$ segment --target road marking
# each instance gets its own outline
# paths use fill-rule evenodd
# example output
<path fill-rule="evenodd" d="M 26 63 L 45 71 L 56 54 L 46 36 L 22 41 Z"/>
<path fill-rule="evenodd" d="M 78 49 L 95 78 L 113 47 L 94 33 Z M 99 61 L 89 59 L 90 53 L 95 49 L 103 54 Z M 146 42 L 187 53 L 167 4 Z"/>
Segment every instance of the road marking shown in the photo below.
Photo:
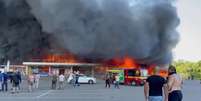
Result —
<path fill-rule="evenodd" d="M 50 90 L 46 92 L 36 97 L 36 98 L 40 98 L 52 92 L 54 90 Z"/>

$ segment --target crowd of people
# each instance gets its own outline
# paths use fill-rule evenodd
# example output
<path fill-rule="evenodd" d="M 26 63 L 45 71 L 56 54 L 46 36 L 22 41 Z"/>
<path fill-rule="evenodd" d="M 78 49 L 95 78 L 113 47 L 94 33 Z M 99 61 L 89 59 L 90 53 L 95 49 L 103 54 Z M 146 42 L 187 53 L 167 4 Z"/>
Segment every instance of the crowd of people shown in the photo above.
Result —
<path fill-rule="evenodd" d="M 149 76 L 146 80 L 144 85 L 144 89 L 145 101 L 182 101 L 183 96 L 181 91 L 183 80 L 182 82 L 182 77 L 177 74 L 176 69 L 175 67 L 171 65 L 168 70 L 169 75 L 168 76 L 167 78 L 160 76 L 158 68 L 155 68 L 154 73 L 154 75 Z M 0 70 L 0 91 L 2 92 L 6 92 L 9 90 L 8 87 L 9 82 L 12 85 L 11 89 L 11 93 L 19 93 L 20 88 L 21 90 L 20 84 L 21 86 L 22 80 L 21 73 L 18 71 L 14 72 L 12 75 L 8 75 L 7 71 L 2 73 Z M 69 74 L 68 79 L 61 73 L 60 75 L 53 74 L 51 78 L 51 88 L 54 89 L 64 89 L 65 83 L 66 80 L 70 80 L 69 83 L 70 83 L 74 86 L 72 87 L 80 86 L 79 81 L 78 83 L 79 77 L 79 71 L 74 71 Z M 28 91 L 31 92 L 33 91 L 33 88 L 39 88 L 40 75 L 37 73 L 33 74 L 31 74 L 27 76 Z M 105 80 L 105 86 L 106 88 L 110 88 L 112 83 L 113 85 L 114 83 L 114 88 L 120 88 L 119 85 L 119 73 L 111 75 L 107 74 L 106 73 Z M 58 83 L 58 87 L 57 85 Z"/>
<path fill-rule="evenodd" d="M 0 70 L 0 91 L 2 92 L 6 92 L 11 91 L 12 94 L 16 93 L 20 93 L 19 92 L 22 88 L 21 89 L 22 80 L 22 76 L 20 72 L 19 71 L 11 72 L 12 73 L 5 72 L 1 72 Z M 40 75 L 36 73 L 34 74 L 32 74 L 28 75 L 27 79 L 28 89 L 30 93 L 33 89 L 33 88 L 37 88 L 39 87 L 39 83 Z M 9 86 L 10 85 L 12 86 Z"/>
<path fill-rule="evenodd" d="M 7 72 L 3 72 L 3 74 L 0 70 L 0 91 L 5 92 L 9 91 L 8 90 L 8 88 L 9 80 L 12 86 L 11 91 L 13 93 L 18 93 L 20 89 L 20 85 L 22 81 L 21 74 L 21 73 L 17 71 L 12 74 L 13 75 L 8 75 Z"/>
<path fill-rule="evenodd" d="M 78 82 L 80 74 L 80 72 L 79 71 L 76 71 L 72 72 L 69 74 L 68 79 L 67 78 L 67 77 L 63 76 L 65 75 L 61 73 L 61 74 L 57 76 L 56 74 L 53 74 L 52 79 L 52 89 L 58 89 L 56 88 L 61 89 L 63 89 L 64 88 L 65 80 L 71 84 L 74 86 L 72 87 L 80 86 L 79 82 Z M 58 83 L 58 88 L 57 86 Z"/>

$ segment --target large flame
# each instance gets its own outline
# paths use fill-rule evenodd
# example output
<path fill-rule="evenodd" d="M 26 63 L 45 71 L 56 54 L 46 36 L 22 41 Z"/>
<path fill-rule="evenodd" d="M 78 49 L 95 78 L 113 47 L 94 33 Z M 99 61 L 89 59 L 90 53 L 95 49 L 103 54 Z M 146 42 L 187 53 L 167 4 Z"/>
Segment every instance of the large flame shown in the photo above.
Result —
<path fill-rule="evenodd" d="M 123 61 L 123 62 L 120 66 L 120 67 L 131 68 L 137 68 L 138 66 L 134 59 L 130 57 L 129 58 L 128 56 L 124 58 Z"/>
<path fill-rule="evenodd" d="M 160 68 L 159 73 L 159 75 L 163 77 L 167 77 L 168 76 L 168 72 L 166 68 Z M 150 75 L 154 75 L 154 70 L 156 66 L 157 65 L 150 65 L 148 68 L 148 74 Z"/>
<path fill-rule="evenodd" d="M 114 66 L 118 68 L 138 68 L 139 65 L 138 65 L 134 59 L 128 56 L 126 56 L 122 58 L 115 58 L 107 62 L 107 64 L 111 65 L 109 66 Z"/>

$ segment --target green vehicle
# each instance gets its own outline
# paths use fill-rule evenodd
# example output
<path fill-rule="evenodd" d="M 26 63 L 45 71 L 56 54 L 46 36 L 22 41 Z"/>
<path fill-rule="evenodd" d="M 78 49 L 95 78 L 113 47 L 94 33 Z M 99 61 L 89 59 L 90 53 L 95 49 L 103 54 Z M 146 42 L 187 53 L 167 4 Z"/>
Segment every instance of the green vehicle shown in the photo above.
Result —
<path fill-rule="evenodd" d="M 148 71 L 145 69 L 133 68 L 135 69 L 126 68 L 122 68 L 124 69 L 117 69 L 107 70 L 107 72 L 108 72 L 110 76 L 114 78 L 114 75 L 118 74 L 119 76 L 119 80 L 121 81 L 119 81 L 121 84 L 135 86 L 140 86 L 144 85 L 146 79 L 148 75 L 147 76 Z"/>
<path fill-rule="evenodd" d="M 124 75 L 124 70 L 118 69 L 120 70 L 116 69 L 113 69 L 115 70 L 107 70 L 107 71 L 112 77 L 114 74 L 118 74 L 119 76 L 119 81 L 122 85 L 124 82 L 124 78 L 125 80 Z"/>

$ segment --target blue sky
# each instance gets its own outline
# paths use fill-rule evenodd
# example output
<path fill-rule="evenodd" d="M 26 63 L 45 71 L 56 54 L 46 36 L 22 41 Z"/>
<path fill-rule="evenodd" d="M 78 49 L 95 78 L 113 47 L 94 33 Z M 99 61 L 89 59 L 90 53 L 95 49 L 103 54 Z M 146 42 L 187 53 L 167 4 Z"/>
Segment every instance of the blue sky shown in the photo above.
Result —
<path fill-rule="evenodd" d="M 186 60 L 195 61 L 201 60 L 201 0 L 177 0 L 177 1 L 176 5 L 178 9 L 178 13 L 181 20 L 181 24 L 179 25 L 178 30 L 181 36 L 180 41 L 176 48 L 174 50 L 174 54 L 175 60 L 182 59 Z"/>

